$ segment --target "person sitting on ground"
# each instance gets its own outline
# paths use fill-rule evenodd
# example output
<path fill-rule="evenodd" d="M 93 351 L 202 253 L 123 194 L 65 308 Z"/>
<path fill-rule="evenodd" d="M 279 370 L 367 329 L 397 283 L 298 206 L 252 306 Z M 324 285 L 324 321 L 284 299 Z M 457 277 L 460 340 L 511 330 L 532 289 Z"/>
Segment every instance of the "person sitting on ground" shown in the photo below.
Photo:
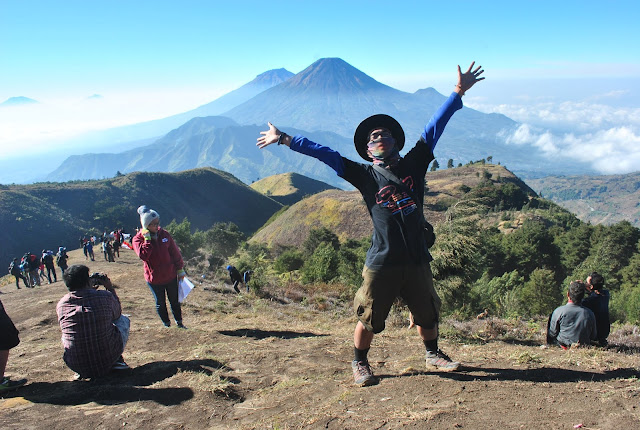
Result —
<path fill-rule="evenodd" d="M 604 277 L 597 272 L 593 272 L 586 278 L 586 288 L 589 295 L 582 300 L 582 306 L 591 310 L 594 314 L 596 320 L 597 334 L 597 341 L 600 346 L 604 346 L 608 345 L 607 339 L 610 333 L 609 302 L 610 296 L 609 290 L 604 289 Z"/>
<path fill-rule="evenodd" d="M 23 275 L 22 270 L 20 267 L 20 264 L 17 258 L 14 258 L 9 267 L 9 273 L 15 277 L 16 281 L 16 288 L 20 290 L 19 284 L 19 280 L 22 279 L 24 283 L 25 287 L 29 288 L 29 285 L 26 277 Z"/>
<path fill-rule="evenodd" d="M 243 279 L 240 273 L 234 266 L 230 265 L 229 265 L 225 267 L 227 268 L 225 269 L 229 271 L 230 278 L 233 285 L 234 290 L 238 293 L 240 293 L 240 290 L 238 286 L 239 284 L 243 283 Z"/>
<path fill-rule="evenodd" d="M 129 336 L 130 319 L 122 314 L 120 301 L 109 278 L 103 274 L 89 275 L 89 268 L 84 265 L 71 265 L 63 274 L 64 281 L 69 291 L 58 303 L 56 308 L 58 319 L 62 333 L 62 341 L 64 348 L 63 358 L 68 367 L 75 372 L 77 379 L 90 378 L 106 375 L 113 370 L 129 369 L 122 356 Z M 106 290 L 97 290 L 101 284 Z"/>
<path fill-rule="evenodd" d="M 0 302 L 0 396 L 6 392 L 14 390 L 24 385 L 27 381 L 27 379 L 21 379 L 13 381 L 8 377 L 5 377 L 5 372 L 10 350 L 20 343 L 19 337 L 19 333 L 9 316 L 7 315 L 5 310 L 1 301 Z"/>
<path fill-rule="evenodd" d="M 568 299 L 568 303 L 555 309 L 549 321 L 547 335 L 547 343 L 551 344 L 558 343 L 564 350 L 574 345 L 590 345 L 591 341 L 597 339 L 597 333 L 595 316 L 591 310 L 586 308 L 581 305 L 586 289 L 585 283 L 577 280 L 570 283 L 567 294 Z"/>

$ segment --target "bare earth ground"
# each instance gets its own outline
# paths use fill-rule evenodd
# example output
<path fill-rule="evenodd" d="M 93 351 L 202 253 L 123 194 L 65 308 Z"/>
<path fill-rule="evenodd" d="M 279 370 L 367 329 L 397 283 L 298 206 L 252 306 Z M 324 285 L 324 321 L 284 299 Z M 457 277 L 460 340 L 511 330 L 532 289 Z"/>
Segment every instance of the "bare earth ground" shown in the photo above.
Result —
<path fill-rule="evenodd" d="M 151 295 L 144 283 L 141 264 L 132 251 L 123 250 L 117 263 L 87 262 L 92 271 L 106 272 L 118 286 L 124 313 L 131 315 L 132 331 L 124 356 L 133 369 L 95 381 L 72 381 L 73 372 L 64 365 L 55 309 L 56 302 L 67 292 L 61 281 L 33 289 L 16 290 L 13 285 L 3 285 L 0 298 L 19 330 L 22 343 L 11 351 L 7 375 L 28 378 L 30 383 L 0 400 L 0 425 L 1 429 L 79 428 L 111 429 L 120 428 L 168 429 L 233 428 L 247 429 L 278 428 L 380 429 L 401 428 L 484 428 L 571 429 L 578 425 L 591 429 L 640 429 L 640 362 L 637 351 L 582 349 L 563 351 L 558 348 L 545 349 L 527 342 L 466 342 L 444 337 L 441 348 L 465 365 L 456 373 L 442 374 L 425 371 L 422 345 L 415 332 L 396 323 L 375 338 L 370 357 L 375 373 L 382 379 L 380 385 L 364 388 L 352 386 L 351 370 L 353 317 L 340 310 L 322 312 L 293 304 L 233 293 L 229 285 L 200 283 L 183 306 L 186 331 L 175 328 L 165 329 L 156 315 Z M 70 263 L 84 263 L 84 256 L 73 250 Z"/>

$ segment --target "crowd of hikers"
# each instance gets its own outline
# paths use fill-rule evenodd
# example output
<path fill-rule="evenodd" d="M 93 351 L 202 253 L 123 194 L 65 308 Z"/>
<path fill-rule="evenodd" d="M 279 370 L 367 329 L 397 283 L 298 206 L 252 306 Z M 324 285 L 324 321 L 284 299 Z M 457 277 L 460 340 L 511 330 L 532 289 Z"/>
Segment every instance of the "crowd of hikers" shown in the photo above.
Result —
<path fill-rule="evenodd" d="M 354 296 L 354 313 L 357 320 L 353 337 L 353 358 L 351 368 L 355 384 L 363 387 L 379 383 L 368 361 L 368 355 L 374 336 L 385 329 L 385 321 L 395 300 L 400 296 L 409 307 L 412 324 L 425 348 L 426 369 L 445 372 L 456 371 L 460 365 L 441 350 L 438 344 L 441 301 L 433 285 L 429 248 L 434 243 L 433 228 L 425 219 L 422 210 L 427 167 L 434 158 L 434 149 L 449 120 L 462 106 L 462 95 L 483 78 L 481 68 L 472 64 L 465 73 L 458 67 L 458 82 L 454 90 L 424 128 L 420 138 L 404 157 L 399 154 L 405 143 L 404 130 L 394 118 L 383 114 L 374 115 L 362 121 L 355 131 L 354 142 L 357 152 L 367 163 L 353 162 L 332 149 L 314 142 L 301 135 L 289 136 L 270 123 L 257 140 L 260 150 L 272 144 L 282 145 L 295 152 L 318 159 L 359 190 L 368 208 L 373 224 L 372 244 L 366 256 L 362 285 Z M 62 266 L 60 257 L 67 251 L 61 246 L 55 258 L 69 292 L 58 303 L 57 312 L 61 330 L 65 364 L 76 372 L 77 379 L 91 378 L 128 368 L 122 355 L 129 336 L 130 319 L 123 315 L 118 295 L 106 274 L 90 273 L 86 265 Z M 126 245 L 124 230 L 119 230 L 101 237 L 82 237 L 80 243 L 86 260 L 95 261 L 94 246 L 101 241 L 105 261 L 114 262 L 121 246 L 131 247 L 143 262 L 145 280 L 154 299 L 157 313 L 164 327 L 172 326 L 166 304 L 168 298 L 175 325 L 185 330 L 180 302 L 187 281 L 180 249 L 168 232 L 160 227 L 160 215 L 143 204 L 138 209 L 141 227 Z M 547 331 L 548 342 L 564 348 L 596 342 L 604 347 L 609 332 L 608 291 L 603 289 L 604 279 L 594 271 L 585 284 L 579 280 L 571 283 L 567 293 L 568 303 L 550 315 Z M 15 259 L 9 269 L 16 277 L 17 289 L 21 278 L 29 288 L 39 284 L 41 278 L 57 282 L 52 252 L 43 250 L 42 257 L 27 252 L 20 263 Z M 0 348 L 0 370 L 4 371 L 9 349 L 18 344 L 17 331 L 2 308 L 0 318 L 1 327 Z M 231 265 L 226 265 L 234 290 L 239 294 L 241 285 L 248 290 L 249 270 L 243 274 Z M 13 389 L 27 381 L 11 381 L 3 376 L 0 389 Z M 80 307 L 93 312 L 75 312 Z"/>
<path fill-rule="evenodd" d="M 20 279 L 26 288 L 33 288 L 41 285 L 42 282 L 47 281 L 49 285 L 58 281 L 58 275 L 56 269 L 56 265 L 60 270 L 61 274 L 66 270 L 68 257 L 66 247 L 60 246 L 55 254 L 52 250 L 45 250 L 44 248 L 40 254 L 35 254 L 29 251 L 24 254 L 21 259 L 15 258 L 11 261 L 8 269 L 9 273 L 15 277 L 16 284 L 16 288 L 20 290 Z"/>

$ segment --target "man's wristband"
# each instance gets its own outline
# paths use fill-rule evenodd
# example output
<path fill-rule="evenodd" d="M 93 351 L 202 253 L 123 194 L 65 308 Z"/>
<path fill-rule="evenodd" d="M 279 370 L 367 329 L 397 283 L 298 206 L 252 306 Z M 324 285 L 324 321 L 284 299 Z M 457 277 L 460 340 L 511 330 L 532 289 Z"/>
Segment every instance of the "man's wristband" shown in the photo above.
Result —
<path fill-rule="evenodd" d="M 279 145 L 283 144 L 283 141 L 288 135 L 284 132 L 280 134 L 278 138 L 277 143 Z"/>

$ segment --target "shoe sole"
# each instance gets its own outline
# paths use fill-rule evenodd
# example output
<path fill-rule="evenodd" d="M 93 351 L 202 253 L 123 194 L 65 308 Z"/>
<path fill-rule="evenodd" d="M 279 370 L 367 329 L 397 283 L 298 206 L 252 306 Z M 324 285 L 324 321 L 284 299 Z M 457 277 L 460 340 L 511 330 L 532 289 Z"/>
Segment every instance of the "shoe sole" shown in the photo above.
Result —
<path fill-rule="evenodd" d="M 454 367 L 447 368 L 439 366 L 427 364 L 426 366 L 427 370 L 446 373 L 456 371 L 460 368 L 460 364 Z"/>
<path fill-rule="evenodd" d="M 370 378 L 372 379 L 368 379 L 360 383 L 355 382 L 355 385 L 359 387 L 364 387 L 376 385 L 380 382 L 379 381 L 377 378 Z"/>

